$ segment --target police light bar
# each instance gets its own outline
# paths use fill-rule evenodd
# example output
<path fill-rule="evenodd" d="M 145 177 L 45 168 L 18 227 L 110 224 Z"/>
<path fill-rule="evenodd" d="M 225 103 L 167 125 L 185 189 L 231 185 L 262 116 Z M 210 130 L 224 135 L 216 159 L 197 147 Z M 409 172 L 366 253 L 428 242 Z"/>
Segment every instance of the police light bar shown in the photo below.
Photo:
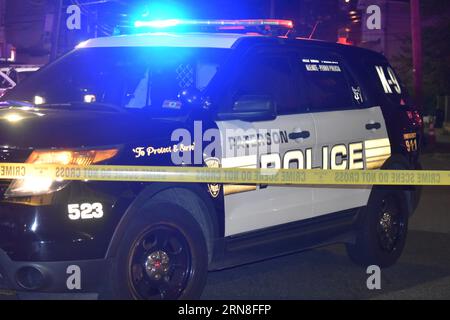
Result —
<path fill-rule="evenodd" d="M 228 28 L 236 28 L 245 29 L 245 27 L 255 27 L 262 26 L 277 27 L 282 28 L 293 29 L 294 26 L 293 21 L 289 20 L 271 19 L 254 19 L 232 20 L 189 20 L 170 19 L 166 20 L 138 21 L 135 22 L 134 26 L 137 28 L 145 27 L 150 28 L 167 28 L 181 26 L 190 26 L 209 27 L 207 26 L 222 28 L 220 27 Z"/>

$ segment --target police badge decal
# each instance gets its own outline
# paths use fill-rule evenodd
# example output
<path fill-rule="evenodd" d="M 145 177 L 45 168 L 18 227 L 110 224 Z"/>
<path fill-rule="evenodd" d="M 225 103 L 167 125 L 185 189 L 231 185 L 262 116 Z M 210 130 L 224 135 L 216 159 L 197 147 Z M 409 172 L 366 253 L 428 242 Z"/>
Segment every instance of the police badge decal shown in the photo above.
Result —
<path fill-rule="evenodd" d="M 208 168 L 220 168 L 220 161 L 219 159 L 214 157 L 211 157 L 204 160 L 205 164 Z M 220 192 L 220 184 L 208 184 L 208 191 L 213 198 L 217 198 Z"/>
<path fill-rule="evenodd" d="M 362 104 L 363 102 L 363 98 L 362 94 L 361 89 L 360 87 L 354 88 L 353 86 L 351 87 L 354 95 L 354 99 L 359 103 Z"/>

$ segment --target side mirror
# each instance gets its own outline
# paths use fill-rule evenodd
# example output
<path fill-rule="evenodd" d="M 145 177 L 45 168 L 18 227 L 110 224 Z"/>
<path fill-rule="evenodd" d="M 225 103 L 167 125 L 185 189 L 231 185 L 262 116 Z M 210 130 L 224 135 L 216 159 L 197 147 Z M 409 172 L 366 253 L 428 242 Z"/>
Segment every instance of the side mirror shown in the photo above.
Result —
<path fill-rule="evenodd" d="M 272 120 L 276 118 L 276 108 L 274 100 L 270 96 L 260 95 L 244 95 L 236 99 L 233 104 L 233 108 L 231 112 L 219 113 L 218 116 L 220 120 L 232 120 L 255 121 L 267 121 Z"/>

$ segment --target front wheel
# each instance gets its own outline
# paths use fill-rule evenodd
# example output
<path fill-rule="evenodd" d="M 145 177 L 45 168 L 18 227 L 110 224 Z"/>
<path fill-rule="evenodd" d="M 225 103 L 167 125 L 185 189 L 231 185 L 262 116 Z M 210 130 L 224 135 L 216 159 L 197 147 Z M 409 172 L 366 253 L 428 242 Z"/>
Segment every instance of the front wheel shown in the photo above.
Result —
<path fill-rule="evenodd" d="M 409 217 L 406 202 L 408 198 L 403 190 L 387 187 L 380 187 L 373 190 L 368 205 L 364 210 L 361 223 L 356 233 L 356 240 L 354 244 L 347 244 L 347 251 L 350 258 L 356 263 L 363 266 L 376 265 L 380 267 L 388 267 L 396 263 L 401 255 L 405 245 L 407 234 Z"/>
<path fill-rule="evenodd" d="M 195 299 L 200 297 L 206 282 L 208 257 L 206 242 L 201 228 L 194 218 L 186 210 L 171 204 L 160 204 L 147 209 L 128 228 L 119 249 L 117 262 L 113 267 L 112 278 L 113 298 L 120 299 L 136 299 L 149 300 L 162 299 L 166 300 L 185 299 Z"/>

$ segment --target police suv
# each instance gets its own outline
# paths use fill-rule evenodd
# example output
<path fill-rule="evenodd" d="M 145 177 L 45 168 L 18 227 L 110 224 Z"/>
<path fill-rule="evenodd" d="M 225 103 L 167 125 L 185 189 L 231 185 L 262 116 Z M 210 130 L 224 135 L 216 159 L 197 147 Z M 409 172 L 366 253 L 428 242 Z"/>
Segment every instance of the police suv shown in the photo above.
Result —
<path fill-rule="evenodd" d="M 360 48 L 297 38 L 291 35 L 292 22 L 282 20 L 200 21 L 145 21 L 137 26 L 150 28 L 180 25 L 198 26 L 203 32 L 186 31 L 170 33 L 152 32 L 93 39 L 80 44 L 76 49 L 31 76 L 5 95 L 0 103 L 0 162 L 72 165 L 84 166 L 93 164 L 153 166 L 188 166 L 232 168 L 275 168 L 341 170 L 418 169 L 422 121 L 394 70 L 382 55 Z M 351 259 L 361 265 L 391 266 L 399 258 L 405 244 L 409 218 L 416 207 L 419 192 L 414 187 L 368 186 L 283 186 L 242 184 L 71 181 L 27 177 L 11 181 L 1 181 L 0 226 L 0 294 L 28 298 L 70 297 L 118 299 L 183 299 L 200 297 L 209 270 L 215 270 L 333 243 L 344 243 Z"/>

